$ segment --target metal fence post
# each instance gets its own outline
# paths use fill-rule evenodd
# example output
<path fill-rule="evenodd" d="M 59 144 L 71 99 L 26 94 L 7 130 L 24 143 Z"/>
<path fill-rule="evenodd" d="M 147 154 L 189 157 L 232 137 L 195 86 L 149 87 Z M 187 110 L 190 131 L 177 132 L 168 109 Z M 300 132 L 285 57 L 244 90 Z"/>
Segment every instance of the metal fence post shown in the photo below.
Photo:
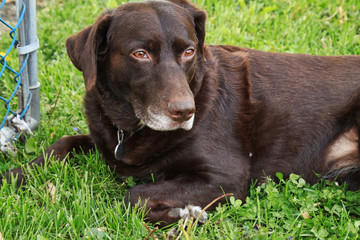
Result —
<path fill-rule="evenodd" d="M 30 99 L 30 106 L 24 117 L 25 120 L 31 129 L 36 129 L 40 121 L 40 105 L 39 90 L 40 84 L 38 81 L 37 52 L 39 45 L 39 41 L 37 37 L 36 20 L 36 0 L 16 0 L 17 14 L 19 16 L 23 8 L 23 2 L 25 2 L 26 10 L 24 18 L 19 27 L 19 44 L 18 49 L 20 65 L 21 67 L 28 53 L 29 55 L 27 65 L 21 75 L 23 85 L 22 88 L 22 96 L 19 96 L 19 105 L 20 109 L 25 109 Z"/>

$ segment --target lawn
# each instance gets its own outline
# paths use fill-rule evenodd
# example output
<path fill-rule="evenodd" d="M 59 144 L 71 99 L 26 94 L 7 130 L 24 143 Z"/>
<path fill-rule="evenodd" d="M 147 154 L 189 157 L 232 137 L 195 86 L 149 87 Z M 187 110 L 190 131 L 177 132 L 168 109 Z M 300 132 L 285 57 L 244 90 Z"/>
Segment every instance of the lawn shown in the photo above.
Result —
<path fill-rule="evenodd" d="M 106 165 L 96 151 L 88 156 L 78 155 L 64 163 L 55 162 L 42 169 L 29 172 L 29 183 L 21 190 L 16 190 L 14 185 L 4 184 L 0 190 L 0 240 L 23 239 L 163 239 L 170 229 L 157 229 L 149 223 L 144 224 L 144 212 L 138 208 L 132 209 L 123 202 L 124 192 L 138 182 L 130 178 L 124 180 L 119 177 Z M 252 185 L 245 203 L 231 198 L 228 204 L 218 206 L 215 212 L 210 212 L 208 222 L 202 226 L 191 226 L 191 221 L 175 224 L 172 228 L 176 229 L 175 236 L 181 239 L 355 239 L 359 237 L 360 229 L 360 192 L 345 191 L 347 186 L 324 182 L 311 186 L 297 175 L 291 175 L 290 179 L 284 179 L 278 174 L 279 183 L 270 180 L 260 186 Z M 262 1 L 248 0 L 195 0 L 197 5 L 208 12 L 207 31 L 206 42 L 210 44 L 229 44 L 269 51 L 326 55 L 360 54 L 360 0 L 266 0 Z M 88 132 L 83 110 L 82 99 L 85 91 L 81 73 L 74 68 L 67 56 L 64 44 L 67 37 L 92 23 L 101 12 L 128 1 L 102 0 L 48 0 L 38 2 L 38 34 L 41 46 L 38 53 L 39 61 L 39 79 L 41 83 L 41 125 L 32 136 L 28 136 L 25 144 L 18 142 L 16 145 L 18 153 L 16 157 L 10 157 L 0 153 L 0 172 L 23 165 L 38 156 L 48 146 L 62 136 Z M 0 94 L 6 94 L 6 90 L 11 87 L 7 79 L 2 80 Z M 7 40 L 2 33 L 0 40 L 0 52 L 5 50 Z"/>

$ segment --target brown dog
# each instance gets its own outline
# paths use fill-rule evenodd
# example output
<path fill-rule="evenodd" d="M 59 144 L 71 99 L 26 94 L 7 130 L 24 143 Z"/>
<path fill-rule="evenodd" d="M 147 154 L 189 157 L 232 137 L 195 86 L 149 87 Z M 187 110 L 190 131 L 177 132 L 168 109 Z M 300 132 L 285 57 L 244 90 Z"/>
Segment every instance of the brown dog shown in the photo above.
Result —
<path fill-rule="evenodd" d="M 249 180 L 261 180 L 266 176 L 274 176 L 277 171 L 287 176 L 291 173 L 301 174 L 309 183 L 317 182 L 317 173 L 332 179 L 338 176 L 340 180 L 348 182 L 351 189 L 359 188 L 360 178 L 359 164 L 360 98 L 360 56 L 345 56 L 329 57 L 294 54 L 269 53 L 229 46 L 204 46 L 206 13 L 184 0 L 172 0 L 125 4 L 114 10 L 103 13 L 95 23 L 68 39 L 66 45 L 71 61 L 83 73 L 86 88 L 85 105 L 90 134 L 61 138 L 46 151 L 61 159 L 73 150 L 86 152 L 96 146 L 108 164 L 122 176 L 131 176 L 150 182 L 131 188 L 126 199 L 134 205 L 140 199 L 148 199 L 146 207 L 151 210 L 147 217 L 153 222 L 161 221 L 172 223 L 192 211 L 196 211 L 224 193 L 233 193 L 236 198 L 245 199 Z M 23 180 L 21 169 L 15 169 L 5 175 L 17 174 L 19 182 Z M 30 164 L 42 165 L 45 159 L 41 156 Z"/>

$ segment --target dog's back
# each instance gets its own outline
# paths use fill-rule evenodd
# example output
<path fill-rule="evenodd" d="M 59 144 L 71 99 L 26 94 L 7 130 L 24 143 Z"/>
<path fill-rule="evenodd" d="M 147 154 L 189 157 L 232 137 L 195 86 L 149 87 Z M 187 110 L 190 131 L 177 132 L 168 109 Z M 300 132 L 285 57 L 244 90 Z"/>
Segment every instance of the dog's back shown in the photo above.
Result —
<path fill-rule="evenodd" d="M 317 56 L 301 54 L 269 53 L 230 46 L 213 47 L 218 51 L 231 52 L 236 57 L 244 58 L 248 63 L 249 79 L 250 87 L 249 91 L 251 106 L 250 132 L 251 170 L 251 178 L 258 179 L 269 175 L 274 176 L 276 172 L 282 172 L 286 175 L 293 173 L 301 174 L 308 182 L 314 182 L 319 179 L 314 173 L 325 175 L 329 178 L 335 179 L 337 174 L 344 178 L 348 172 L 354 173 L 359 166 L 359 136 L 360 114 L 360 56 Z M 355 189 L 359 181 L 348 181 Z"/>

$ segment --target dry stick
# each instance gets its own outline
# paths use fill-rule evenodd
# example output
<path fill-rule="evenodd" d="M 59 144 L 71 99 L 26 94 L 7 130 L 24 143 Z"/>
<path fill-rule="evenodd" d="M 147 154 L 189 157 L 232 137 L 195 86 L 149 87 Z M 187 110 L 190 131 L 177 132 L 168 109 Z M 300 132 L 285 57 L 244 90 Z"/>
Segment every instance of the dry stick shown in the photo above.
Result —
<path fill-rule="evenodd" d="M 176 240 L 180 239 L 180 238 L 183 232 L 186 239 L 187 240 L 189 239 L 189 235 L 188 232 L 190 232 L 191 227 L 196 226 L 199 220 L 205 211 L 215 203 L 221 199 L 229 196 L 233 196 L 233 193 L 229 193 L 224 195 L 223 195 L 217 198 L 210 203 L 202 210 L 197 218 L 193 224 L 192 222 L 190 226 L 189 227 L 189 231 L 187 232 L 185 231 L 185 227 L 187 223 L 189 216 L 187 216 L 186 220 L 184 222 L 180 227 L 181 231 L 177 239 Z"/>
<path fill-rule="evenodd" d="M 233 196 L 233 193 L 229 193 L 224 195 L 223 195 L 217 198 L 207 205 L 200 213 L 195 222 L 194 226 L 196 226 L 199 220 L 205 211 L 215 203 L 221 199 L 226 197 Z"/>
<path fill-rule="evenodd" d="M 146 240 L 151 236 L 153 240 L 157 240 L 156 239 L 153 235 L 154 232 L 158 230 L 158 227 L 157 227 L 152 230 L 147 226 L 145 222 L 142 222 L 142 223 L 149 232 L 149 234 L 143 239 Z"/>
<path fill-rule="evenodd" d="M 195 226 L 196 222 L 193 220 L 195 220 L 194 217 L 191 217 L 189 222 L 188 225 L 187 234 L 189 234 L 192 228 Z M 184 226 L 186 226 L 185 224 Z"/>
<path fill-rule="evenodd" d="M 189 220 L 189 214 L 185 219 L 184 223 L 180 226 L 181 230 L 178 236 L 175 240 L 179 240 L 183 233 L 184 231 L 185 233 L 185 228 L 181 226 L 186 226 L 187 224 L 188 218 Z"/>
<path fill-rule="evenodd" d="M 183 233 L 186 240 L 190 240 L 189 235 L 185 230 L 185 229 L 184 225 L 181 225 L 180 228 L 181 228 L 181 232 Z"/>

